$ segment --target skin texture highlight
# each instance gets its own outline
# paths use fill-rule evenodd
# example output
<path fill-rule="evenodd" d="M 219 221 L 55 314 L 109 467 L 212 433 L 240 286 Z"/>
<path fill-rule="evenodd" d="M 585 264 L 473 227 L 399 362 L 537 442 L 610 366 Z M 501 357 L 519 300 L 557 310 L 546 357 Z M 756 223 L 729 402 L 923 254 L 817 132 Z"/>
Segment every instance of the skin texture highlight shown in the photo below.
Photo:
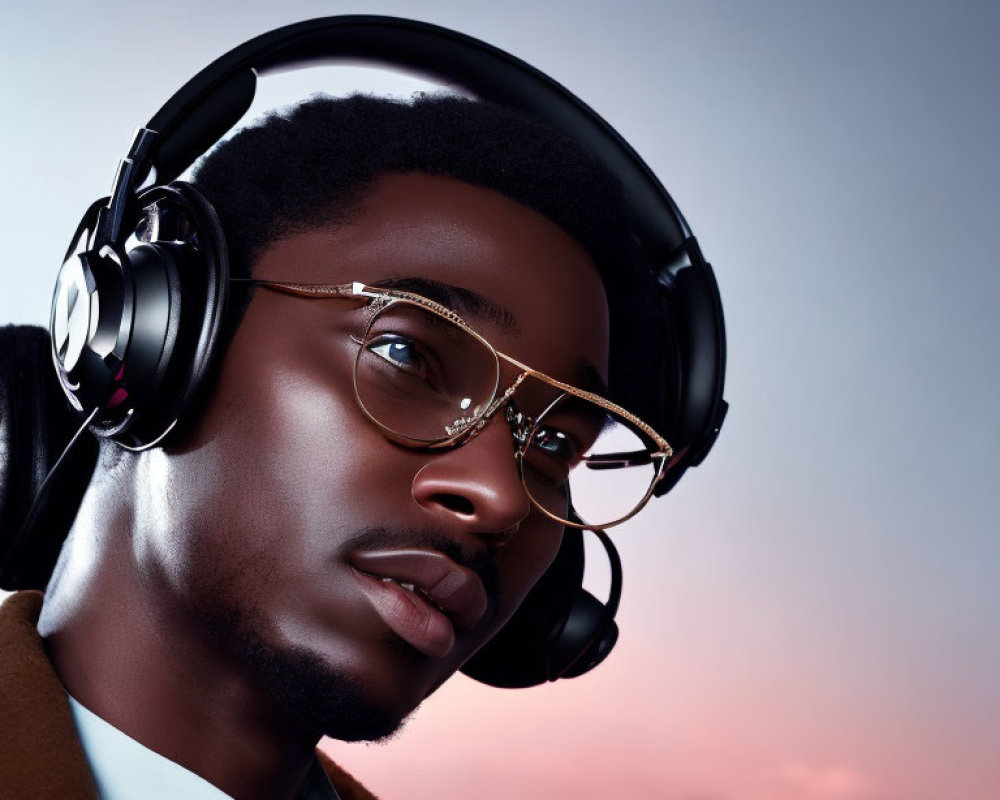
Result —
<path fill-rule="evenodd" d="M 413 450 L 388 441 L 357 407 L 351 385 L 356 335 L 365 313 L 349 303 L 302 299 L 258 289 L 223 361 L 217 385 L 203 412 L 179 445 L 127 457 L 94 479 L 52 582 L 39 626 L 57 670 L 73 697 L 124 732 L 239 798 L 294 797 L 321 734 L 350 739 L 384 737 L 496 632 L 557 554 L 563 528 L 532 508 L 518 478 L 510 429 L 500 414 L 466 446 L 444 451 Z M 607 380 L 608 310 L 601 279 L 585 249 L 545 217 L 491 190 L 424 174 L 389 174 L 379 178 L 350 222 L 296 233 L 273 243 L 254 264 L 257 278 L 308 283 L 429 279 L 485 296 L 509 312 L 516 325 L 503 325 L 495 314 L 469 315 L 465 320 L 499 349 L 556 378 L 579 384 L 581 359 Z M 454 628 L 454 640 L 431 656 L 396 635 L 379 612 L 355 566 L 359 554 L 411 548 L 440 557 L 486 589 L 486 611 Z M 518 407 L 535 414 L 551 399 L 551 388 L 529 383 L 518 394 Z"/>

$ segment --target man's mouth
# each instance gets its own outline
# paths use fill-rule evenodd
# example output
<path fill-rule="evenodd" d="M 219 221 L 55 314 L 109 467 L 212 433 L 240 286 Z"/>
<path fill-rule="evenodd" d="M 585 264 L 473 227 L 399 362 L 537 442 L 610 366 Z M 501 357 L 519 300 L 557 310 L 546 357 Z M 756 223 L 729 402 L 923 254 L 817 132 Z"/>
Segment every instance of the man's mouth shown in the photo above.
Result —
<path fill-rule="evenodd" d="M 362 590 L 377 613 L 390 629 L 427 657 L 442 658 L 454 647 L 456 629 L 464 630 L 478 622 L 487 611 L 488 597 L 482 581 L 474 571 L 458 564 L 438 550 L 418 548 L 355 551 L 347 559 Z"/>

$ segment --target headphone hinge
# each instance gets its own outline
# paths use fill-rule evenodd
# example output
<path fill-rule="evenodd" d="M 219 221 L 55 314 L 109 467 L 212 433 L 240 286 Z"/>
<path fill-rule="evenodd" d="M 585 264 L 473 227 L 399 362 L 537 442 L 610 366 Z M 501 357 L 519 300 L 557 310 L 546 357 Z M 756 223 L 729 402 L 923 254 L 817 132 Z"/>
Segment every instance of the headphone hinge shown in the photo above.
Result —
<path fill-rule="evenodd" d="M 694 236 L 690 236 L 685 239 L 659 263 L 654 268 L 654 277 L 659 285 L 665 289 L 670 290 L 674 288 L 677 277 L 681 272 L 689 268 L 704 265 L 705 261 L 697 240 Z"/>

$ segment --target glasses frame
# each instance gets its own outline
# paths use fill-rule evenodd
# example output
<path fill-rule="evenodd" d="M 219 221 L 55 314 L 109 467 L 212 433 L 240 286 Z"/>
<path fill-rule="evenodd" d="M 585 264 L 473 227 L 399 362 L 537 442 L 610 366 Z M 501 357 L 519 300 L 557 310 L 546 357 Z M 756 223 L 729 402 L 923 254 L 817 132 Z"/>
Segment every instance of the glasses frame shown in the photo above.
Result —
<path fill-rule="evenodd" d="M 359 407 L 368 419 L 379 428 L 388 439 L 406 446 L 421 449 L 455 448 L 464 445 L 481 432 L 500 409 L 506 408 L 505 419 L 511 427 L 515 444 L 515 457 L 522 486 L 533 505 L 547 517 L 561 524 L 584 530 L 601 530 L 617 525 L 633 517 L 646 505 L 664 474 L 666 466 L 673 455 L 673 450 L 667 441 L 650 426 L 627 410 L 599 395 L 555 379 L 498 350 L 453 311 L 434 301 L 414 293 L 372 286 L 357 281 L 343 284 L 308 284 L 256 278 L 231 278 L 231 282 L 240 282 L 307 299 L 340 299 L 366 303 L 371 313 L 363 339 L 351 338 L 360 345 L 353 372 L 354 394 Z M 469 421 L 469 425 L 456 433 L 438 440 L 422 440 L 406 436 L 386 426 L 372 415 L 361 400 L 357 385 L 357 373 L 363 343 L 379 314 L 395 303 L 404 303 L 418 306 L 451 322 L 476 339 L 492 354 L 496 363 L 496 382 L 491 400 L 480 414 Z M 572 395 L 588 401 L 626 420 L 643 432 L 658 448 L 657 452 L 649 452 L 649 458 L 656 462 L 656 471 L 648 489 L 631 512 L 611 522 L 597 525 L 562 518 L 550 512 L 534 499 L 525 479 L 523 461 L 524 452 L 545 416 L 566 395 Z M 560 390 L 559 396 L 534 419 L 514 409 L 512 399 L 519 386 L 529 376 Z M 505 390 L 501 392 L 501 361 L 508 363 L 520 372 Z"/>

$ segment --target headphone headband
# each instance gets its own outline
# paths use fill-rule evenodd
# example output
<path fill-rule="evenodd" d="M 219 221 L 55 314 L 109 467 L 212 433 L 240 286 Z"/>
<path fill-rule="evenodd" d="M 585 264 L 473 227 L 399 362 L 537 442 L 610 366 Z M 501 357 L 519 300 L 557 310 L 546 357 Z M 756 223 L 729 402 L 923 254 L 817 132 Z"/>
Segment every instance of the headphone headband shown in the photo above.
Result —
<path fill-rule="evenodd" d="M 411 69 L 538 120 L 590 149 L 620 181 L 634 229 L 655 282 L 666 350 L 653 371 L 659 373 L 660 385 L 649 392 L 654 398 L 646 416 L 672 441 L 676 455 L 654 492 L 659 497 L 671 489 L 689 467 L 699 464 L 714 444 L 729 406 L 723 398 L 726 352 L 723 313 L 715 277 L 675 203 L 647 165 L 610 125 L 579 99 L 543 73 L 503 51 L 454 31 L 410 20 L 376 16 L 343 16 L 316 19 L 273 30 L 229 51 L 189 80 L 137 133 L 129 152 L 120 164 L 110 200 L 96 217 L 91 244 L 94 251 L 121 246 L 127 234 L 126 220 L 136 213 L 137 188 L 155 167 L 157 183 L 164 184 L 174 179 L 234 127 L 253 102 L 258 72 L 300 66 L 331 59 L 352 60 Z"/>
<path fill-rule="evenodd" d="M 669 436 L 678 454 L 654 494 L 666 494 L 689 467 L 700 463 L 714 444 L 729 406 L 723 398 L 726 351 L 723 312 L 715 277 L 676 204 L 644 161 L 606 121 L 561 85 L 525 62 L 474 38 L 430 24 L 392 17 L 360 15 L 319 18 L 283 27 L 257 37 L 227 52 L 188 81 L 138 132 L 128 155 L 121 164 L 111 199 L 97 221 L 95 244 L 120 244 L 125 219 L 133 208 L 137 189 L 153 167 L 159 184 L 173 180 L 233 128 L 252 104 L 258 73 L 336 60 L 402 68 L 460 88 L 486 100 L 538 120 L 588 148 L 620 181 L 633 226 L 658 286 L 661 313 L 671 329 L 680 371 L 668 377 L 665 362 L 654 424 Z"/>
<path fill-rule="evenodd" d="M 358 62 L 404 69 L 468 91 L 481 98 L 537 119 L 583 144 L 600 158 L 622 183 L 634 223 L 650 256 L 658 260 L 668 259 L 691 233 L 677 206 L 644 161 L 606 121 L 567 89 L 530 65 L 491 45 L 451 30 L 421 22 L 385 16 L 359 15 L 320 18 L 286 26 L 255 37 L 218 58 L 186 83 L 150 120 L 146 127 L 159 135 L 149 155 L 161 184 L 174 179 L 237 123 L 252 103 L 257 74 L 332 60 Z"/>

